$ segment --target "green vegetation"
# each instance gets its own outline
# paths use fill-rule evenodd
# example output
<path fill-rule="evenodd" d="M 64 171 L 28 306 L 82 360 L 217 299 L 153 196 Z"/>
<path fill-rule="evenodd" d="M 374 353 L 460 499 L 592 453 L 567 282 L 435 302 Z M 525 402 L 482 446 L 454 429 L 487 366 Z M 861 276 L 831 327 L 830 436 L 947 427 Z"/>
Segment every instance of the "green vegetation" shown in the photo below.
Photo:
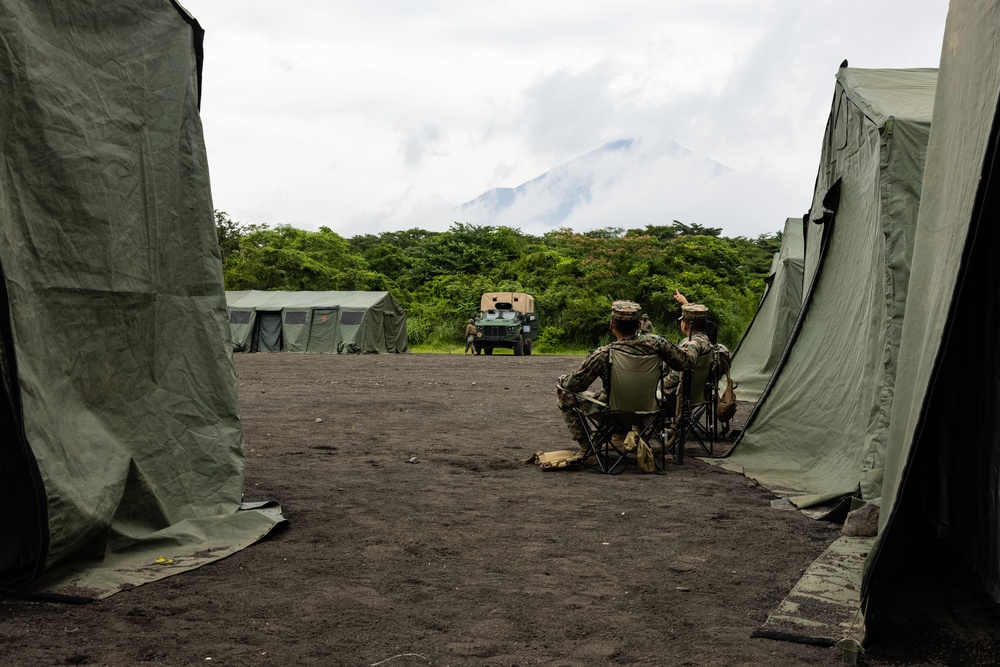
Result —
<path fill-rule="evenodd" d="M 639 302 L 654 324 L 656 332 L 674 340 L 681 336 L 676 321 L 680 308 L 673 298 L 675 288 L 692 300 L 708 305 L 720 330 L 720 342 L 735 346 L 755 312 L 774 253 L 780 248 L 780 233 L 750 239 L 721 237 L 721 230 L 676 222 L 666 226 L 647 225 L 645 229 L 608 228 L 582 233 L 562 228 L 537 237 L 509 228 L 456 223 L 445 233 L 417 229 L 343 237 L 323 226 L 315 233 L 287 226 L 247 225 L 232 220 L 225 212 L 215 212 L 227 290 L 389 290 L 407 311 L 409 343 L 416 350 L 461 348 L 465 321 L 477 312 L 481 293 L 493 291 L 527 292 L 533 294 L 542 327 L 536 345 L 537 353 L 575 353 L 609 341 L 608 316 L 613 299 L 627 299 Z"/>

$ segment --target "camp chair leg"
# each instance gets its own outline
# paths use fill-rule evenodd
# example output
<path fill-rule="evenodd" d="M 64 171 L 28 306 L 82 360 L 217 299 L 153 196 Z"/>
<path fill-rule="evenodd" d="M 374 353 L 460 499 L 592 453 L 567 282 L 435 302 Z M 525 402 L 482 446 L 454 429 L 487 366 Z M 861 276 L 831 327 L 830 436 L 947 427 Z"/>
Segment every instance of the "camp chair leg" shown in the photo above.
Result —
<path fill-rule="evenodd" d="M 627 468 L 627 457 L 625 451 L 613 445 L 612 438 L 616 425 L 613 420 L 605 418 L 603 414 L 597 418 L 579 411 L 588 443 L 587 452 L 579 462 L 582 466 L 596 472 L 607 474 L 620 474 Z"/>
<path fill-rule="evenodd" d="M 676 464 L 681 465 L 684 463 L 684 458 L 687 436 L 687 428 L 686 424 L 680 422 L 675 425 L 674 450 L 674 459 Z"/>

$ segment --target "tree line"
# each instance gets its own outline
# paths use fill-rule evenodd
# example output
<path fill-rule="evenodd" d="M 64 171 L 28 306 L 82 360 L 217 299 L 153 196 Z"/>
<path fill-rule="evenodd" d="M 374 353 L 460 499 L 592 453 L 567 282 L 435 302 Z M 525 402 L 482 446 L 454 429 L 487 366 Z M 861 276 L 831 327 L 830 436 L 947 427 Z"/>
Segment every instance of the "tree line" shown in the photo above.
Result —
<path fill-rule="evenodd" d="M 496 291 L 526 292 L 534 296 L 540 324 L 538 351 L 587 350 L 610 340 L 607 324 L 612 300 L 627 299 L 639 302 L 659 333 L 677 340 L 679 306 L 672 296 L 677 289 L 692 301 L 707 305 L 720 330 L 720 341 L 732 347 L 737 343 L 755 313 L 773 257 L 781 243 L 781 232 L 753 238 L 721 236 L 721 229 L 677 222 L 634 229 L 611 227 L 582 233 L 563 228 L 536 237 L 511 228 L 455 223 L 445 232 L 414 229 L 344 237 L 325 227 L 311 232 L 284 225 L 247 224 L 232 220 L 226 212 L 215 212 L 226 290 L 388 290 L 406 310 L 410 346 L 442 346 L 460 344 L 466 320 L 478 313 L 481 293 Z"/>

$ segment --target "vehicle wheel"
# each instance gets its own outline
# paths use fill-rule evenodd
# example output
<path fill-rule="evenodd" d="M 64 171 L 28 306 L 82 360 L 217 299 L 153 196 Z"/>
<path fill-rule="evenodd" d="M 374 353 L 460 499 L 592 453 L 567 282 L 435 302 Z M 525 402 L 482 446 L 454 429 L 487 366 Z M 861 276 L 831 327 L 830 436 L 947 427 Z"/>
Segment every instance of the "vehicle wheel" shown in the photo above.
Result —
<path fill-rule="evenodd" d="M 531 355 L 533 345 L 533 341 L 528 340 L 524 342 L 524 355 Z"/>
<path fill-rule="evenodd" d="M 482 353 L 489 356 L 493 354 L 493 348 L 491 347 L 485 347 L 482 349 Z"/>
<path fill-rule="evenodd" d="M 524 344 L 523 339 L 518 339 L 514 344 L 513 348 L 513 352 L 514 356 L 522 356 L 523 352 L 523 346 Z"/>
<path fill-rule="evenodd" d="M 481 343 L 478 341 L 474 341 L 473 346 L 473 348 L 476 354 L 480 354 L 484 351 L 483 350 Z"/>

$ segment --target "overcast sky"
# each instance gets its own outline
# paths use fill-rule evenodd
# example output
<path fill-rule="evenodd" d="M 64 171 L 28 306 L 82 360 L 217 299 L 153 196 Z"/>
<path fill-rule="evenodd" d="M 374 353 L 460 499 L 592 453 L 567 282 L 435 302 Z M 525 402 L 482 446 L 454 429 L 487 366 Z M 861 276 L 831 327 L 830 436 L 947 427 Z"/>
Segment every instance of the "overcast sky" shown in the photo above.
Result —
<path fill-rule="evenodd" d="M 785 219 L 808 210 L 838 65 L 846 58 L 853 68 L 938 67 L 947 9 L 946 0 L 604 0 L 388 0 L 344 1 L 180 0 L 206 30 L 202 109 L 215 206 L 237 220 L 315 230 L 324 225 L 345 236 L 411 228 L 445 230 L 462 215 L 453 208 L 495 187 L 514 187 L 617 138 L 633 138 L 644 148 L 633 164 L 619 164 L 615 177 L 565 224 L 577 230 L 604 226 L 635 227 L 680 221 L 724 228 L 724 234 L 753 236 L 781 230 Z M 671 141 L 734 170 L 743 188 L 727 194 L 657 155 Z M 544 231 L 506 219 L 502 222 L 531 233 Z"/>

